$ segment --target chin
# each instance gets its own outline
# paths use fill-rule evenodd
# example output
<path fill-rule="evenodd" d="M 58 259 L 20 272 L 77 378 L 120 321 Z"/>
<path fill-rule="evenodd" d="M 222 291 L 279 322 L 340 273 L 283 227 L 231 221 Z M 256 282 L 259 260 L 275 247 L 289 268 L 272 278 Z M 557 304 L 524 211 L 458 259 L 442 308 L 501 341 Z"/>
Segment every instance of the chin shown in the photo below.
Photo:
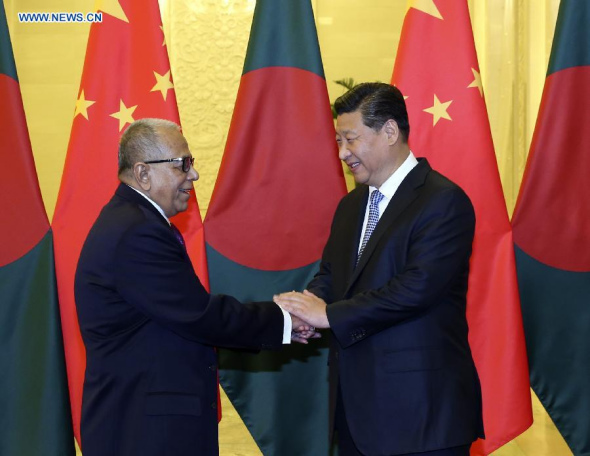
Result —
<path fill-rule="evenodd" d="M 175 215 L 182 212 L 186 211 L 188 207 L 188 204 L 185 204 L 180 207 L 177 207 L 176 209 L 176 213 Z"/>

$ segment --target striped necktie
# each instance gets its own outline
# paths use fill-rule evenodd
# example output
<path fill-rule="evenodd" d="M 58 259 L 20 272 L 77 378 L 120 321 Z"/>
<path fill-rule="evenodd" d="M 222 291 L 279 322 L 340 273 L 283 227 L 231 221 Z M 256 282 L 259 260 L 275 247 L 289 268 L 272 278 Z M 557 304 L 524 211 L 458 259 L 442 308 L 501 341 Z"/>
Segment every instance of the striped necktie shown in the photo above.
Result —
<path fill-rule="evenodd" d="M 372 233 L 374 230 L 379 220 L 379 210 L 378 206 L 380 202 L 385 196 L 377 190 L 374 190 L 371 194 L 370 199 L 370 203 L 368 219 L 367 224 L 355 266 L 357 265 L 366 246 Z"/>

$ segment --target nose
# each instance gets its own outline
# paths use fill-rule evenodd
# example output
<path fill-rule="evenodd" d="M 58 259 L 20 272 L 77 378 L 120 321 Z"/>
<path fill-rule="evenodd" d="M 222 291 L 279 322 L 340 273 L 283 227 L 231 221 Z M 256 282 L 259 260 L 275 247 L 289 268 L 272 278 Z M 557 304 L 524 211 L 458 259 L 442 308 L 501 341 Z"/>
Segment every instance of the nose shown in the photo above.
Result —
<path fill-rule="evenodd" d="M 199 179 L 199 175 L 195 168 L 191 164 L 191 166 L 187 174 L 187 180 L 192 181 L 196 181 Z"/>
<path fill-rule="evenodd" d="M 338 146 L 339 150 L 339 158 L 341 161 L 345 161 L 351 155 L 350 151 L 346 148 L 346 146 L 345 142 L 343 142 Z"/>

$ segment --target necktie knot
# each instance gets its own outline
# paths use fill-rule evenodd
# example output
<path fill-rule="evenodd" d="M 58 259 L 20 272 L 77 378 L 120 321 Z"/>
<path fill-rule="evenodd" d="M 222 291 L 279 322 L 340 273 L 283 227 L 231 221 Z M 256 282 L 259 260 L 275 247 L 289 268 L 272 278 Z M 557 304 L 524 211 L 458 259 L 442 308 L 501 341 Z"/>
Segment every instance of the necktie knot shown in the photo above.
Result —
<path fill-rule="evenodd" d="M 378 205 L 384 197 L 384 195 L 378 190 L 374 190 L 371 195 L 371 205 Z"/>

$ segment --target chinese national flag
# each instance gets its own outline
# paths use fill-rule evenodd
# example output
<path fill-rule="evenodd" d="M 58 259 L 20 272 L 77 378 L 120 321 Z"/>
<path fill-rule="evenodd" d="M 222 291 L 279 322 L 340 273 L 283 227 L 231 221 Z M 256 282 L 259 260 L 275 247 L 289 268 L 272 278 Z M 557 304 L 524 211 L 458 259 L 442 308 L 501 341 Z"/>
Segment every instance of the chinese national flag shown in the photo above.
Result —
<path fill-rule="evenodd" d="M 113 0 L 100 2 L 99 12 L 103 13 L 102 21 L 91 26 L 84 66 L 63 175 L 53 222 L 57 276 L 73 422 L 76 437 L 80 442 L 80 423 L 82 392 L 85 367 L 85 351 L 79 330 L 74 299 L 74 275 L 80 251 L 89 230 L 102 208 L 112 196 L 117 185 L 117 161 L 118 141 L 125 128 L 136 119 L 150 117 L 163 118 L 179 123 L 179 118 L 159 9 L 157 0 Z M 178 215 L 173 221 L 184 234 L 191 259 L 203 284 L 208 287 L 208 281 L 201 219 L 196 199 L 193 195 L 187 211 Z"/>
<path fill-rule="evenodd" d="M 472 447 L 472 455 L 489 454 L 527 429 L 532 424 L 532 415 L 527 360 L 520 307 L 511 230 L 501 186 L 487 115 L 467 4 L 467 0 L 415 0 L 410 3 L 404 22 L 392 80 L 406 96 L 411 128 L 410 145 L 415 155 L 427 157 L 434 168 L 461 186 L 473 201 L 476 214 L 476 229 L 469 282 L 467 314 L 470 330 L 470 343 L 482 385 L 484 422 L 486 441 L 477 441 Z"/>

